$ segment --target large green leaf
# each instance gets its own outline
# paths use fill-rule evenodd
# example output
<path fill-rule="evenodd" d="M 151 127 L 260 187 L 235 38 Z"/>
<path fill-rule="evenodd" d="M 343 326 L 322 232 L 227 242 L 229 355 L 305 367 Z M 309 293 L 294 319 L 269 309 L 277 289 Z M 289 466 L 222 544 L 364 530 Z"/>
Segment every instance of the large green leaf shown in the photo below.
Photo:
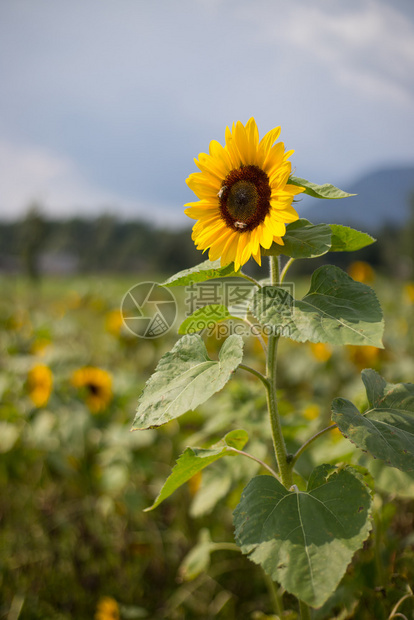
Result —
<path fill-rule="evenodd" d="M 178 332 L 180 334 L 192 334 L 201 331 L 210 326 L 232 318 L 236 318 L 238 317 L 233 317 L 226 306 L 218 304 L 211 304 L 198 309 L 184 320 L 179 327 Z"/>
<path fill-rule="evenodd" d="M 331 184 L 327 184 L 319 185 L 313 183 L 302 178 L 291 176 L 288 183 L 298 186 L 304 187 L 305 191 L 304 193 L 316 198 L 323 199 L 338 199 L 353 196 L 356 194 L 351 194 L 343 191 L 336 187 Z"/>
<path fill-rule="evenodd" d="M 173 349 L 162 357 L 153 375 L 148 381 L 140 398 L 137 412 L 132 430 L 140 430 L 157 427 L 181 415 L 189 410 L 193 410 L 225 385 L 233 372 L 242 361 L 243 342 L 241 336 L 233 335 L 226 339 L 221 349 L 218 361 L 209 359 L 206 348 L 203 341 L 199 335 L 186 335 L 177 342 Z"/>
<path fill-rule="evenodd" d="M 264 475 L 253 478 L 244 489 L 240 503 L 234 511 L 234 521 L 236 542 L 246 554 L 289 592 L 313 607 L 321 606 L 335 590 L 356 550 L 360 548 L 369 535 L 371 524 L 369 519 L 371 500 L 367 487 L 350 468 L 334 472 L 332 467 L 324 465 L 316 469 L 308 484 L 307 492 L 289 491 L 274 477 Z"/>
<path fill-rule="evenodd" d="M 252 312 L 259 322 L 279 331 L 283 328 L 283 334 L 296 341 L 324 342 L 335 344 L 369 345 L 382 348 L 383 320 L 382 312 L 374 291 L 366 285 L 355 281 L 339 268 L 331 265 L 319 267 L 313 274 L 309 291 L 301 301 L 295 300 L 283 287 L 264 287 L 257 292 L 253 299 Z"/>
<path fill-rule="evenodd" d="M 301 258 L 311 258 L 320 256 L 328 252 L 331 247 L 331 230 L 329 226 L 325 224 L 312 225 L 307 219 L 300 219 L 291 223 L 286 226 L 286 232 L 283 238 L 284 246 L 275 243 L 267 250 L 261 250 L 264 255 L 278 255 L 282 254 L 296 259 Z"/>
<path fill-rule="evenodd" d="M 359 250 L 375 242 L 377 240 L 366 233 L 358 231 L 346 226 L 335 224 L 328 225 L 332 232 L 332 243 L 330 251 L 339 252 L 345 251 L 350 252 Z"/>
<path fill-rule="evenodd" d="M 195 448 L 188 447 L 179 458 L 170 475 L 164 484 L 158 496 L 152 506 L 146 509 L 146 511 L 152 510 L 173 493 L 178 488 L 199 472 L 212 463 L 226 455 L 231 454 L 236 454 L 230 448 L 242 449 L 248 441 L 248 435 L 246 431 L 240 429 L 229 432 L 221 441 L 207 449 Z"/>
<path fill-rule="evenodd" d="M 366 389 L 369 406 L 363 414 L 348 400 L 341 398 L 335 399 L 332 404 L 332 418 L 337 424 L 342 433 L 351 441 L 363 450 L 367 451 L 376 458 L 381 459 L 391 466 L 406 472 L 414 471 L 414 385 L 401 383 L 397 384 L 389 384 L 374 370 L 369 369 L 362 372 L 362 378 Z"/>
<path fill-rule="evenodd" d="M 220 260 L 212 261 L 207 260 L 202 263 L 192 268 L 181 271 L 167 279 L 161 286 L 185 286 L 199 282 L 201 282 L 216 278 L 233 276 L 236 275 L 234 268 L 234 264 L 232 263 L 224 267 L 220 267 Z"/>

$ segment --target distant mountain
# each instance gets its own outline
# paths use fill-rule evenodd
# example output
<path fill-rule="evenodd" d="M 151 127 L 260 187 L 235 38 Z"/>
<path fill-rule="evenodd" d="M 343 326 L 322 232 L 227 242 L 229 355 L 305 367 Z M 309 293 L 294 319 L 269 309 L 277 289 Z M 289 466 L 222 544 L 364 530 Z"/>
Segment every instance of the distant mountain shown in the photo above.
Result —
<path fill-rule="evenodd" d="M 352 226 L 370 232 L 374 232 L 388 224 L 402 226 L 411 214 L 411 203 L 414 198 L 414 167 L 385 168 L 376 170 L 364 176 L 355 182 L 340 188 L 358 195 L 341 200 L 321 200 L 305 196 L 298 209 L 300 215 L 314 223 L 338 223 Z"/>

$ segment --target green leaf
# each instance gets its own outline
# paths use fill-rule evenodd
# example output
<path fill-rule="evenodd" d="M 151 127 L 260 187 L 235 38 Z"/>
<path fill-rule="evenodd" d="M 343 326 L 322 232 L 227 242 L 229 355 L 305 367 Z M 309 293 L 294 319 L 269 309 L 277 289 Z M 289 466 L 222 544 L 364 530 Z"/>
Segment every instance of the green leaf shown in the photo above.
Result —
<path fill-rule="evenodd" d="M 231 335 L 225 341 L 220 351 L 218 362 L 209 358 L 203 341 L 200 336 L 196 335 L 186 335 L 177 342 L 173 349 L 162 357 L 153 375 L 148 381 L 140 398 L 136 416 L 131 430 L 142 430 L 160 426 L 199 406 L 225 385 L 233 372 L 242 361 L 243 340 L 239 335 Z"/>
<path fill-rule="evenodd" d="M 358 231 L 346 226 L 335 224 L 328 225 L 332 232 L 332 243 L 330 251 L 337 252 L 348 251 L 346 252 L 357 251 L 373 243 L 377 240 L 366 233 Z"/>
<path fill-rule="evenodd" d="M 232 263 L 224 267 L 220 267 L 220 259 L 212 262 L 208 260 L 192 268 L 181 271 L 167 279 L 161 286 L 186 286 L 191 284 L 216 278 L 233 276 L 237 275 L 234 269 L 234 264 Z"/>
<path fill-rule="evenodd" d="M 227 459 L 221 461 L 217 466 L 206 469 L 202 477 L 200 486 L 194 496 L 189 507 L 189 514 L 191 518 L 198 518 L 203 517 L 211 513 L 215 508 L 218 502 L 229 496 L 232 485 L 234 482 L 232 474 L 232 470 L 228 467 L 228 463 L 233 459 Z"/>
<path fill-rule="evenodd" d="M 192 334 L 202 330 L 214 324 L 233 318 L 233 319 L 238 317 L 233 317 L 226 306 L 217 304 L 211 304 L 198 309 L 184 320 L 181 324 L 178 330 L 178 334 Z"/>
<path fill-rule="evenodd" d="M 407 499 L 414 499 L 414 472 L 404 472 L 395 468 L 387 466 L 385 463 L 378 459 L 370 459 L 368 466 L 368 470 L 373 477 L 375 482 L 375 489 L 392 496 Z"/>
<path fill-rule="evenodd" d="M 332 404 L 332 418 L 344 435 L 362 450 L 368 451 L 371 455 L 384 461 L 391 466 L 406 472 L 414 471 L 414 384 L 409 383 L 389 384 L 374 370 L 369 369 L 362 372 L 362 378 L 366 389 L 369 405 L 368 409 L 362 415 L 350 401 L 340 398 L 335 399 Z"/>
<path fill-rule="evenodd" d="M 337 471 L 327 465 L 319 467 L 309 482 L 307 492 L 289 491 L 275 478 L 264 475 L 253 478 L 244 489 L 240 503 L 234 511 L 235 539 L 244 554 L 249 554 L 250 559 L 261 565 L 268 575 L 301 600 L 314 607 L 321 606 L 335 590 L 355 552 L 367 538 L 371 529 L 370 516 L 371 497 L 368 490 L 353 470 L 348 468 Z"/>
<path fill-rule="evenodd" d="M 316 198 L 323 199 L 338 199 L 352 196 L 357 195 L 345 192 L 330 184 L 317 185 L 302 178 L 291 176 L 288 183 L 306 188 L 304 193 Z"/>
<path fill-rule="evenodd" d="M 180 576 L 183 580 L 188 581 L 195 579 L 200 574 L 209 568 L 211 552 L 214 550 L 215 544 L 212 542 L 209 530 L 207 528 L 203 528 L 199 534 L 197 543 L 185 557 L 180 566 L 179 572 Z"/>
<path fill-rule="evenodd" d="M 278 255 L 282 254 L 296 259 L 301 258 L 311 258 L 320 256 L 328 252 L 331 247 L 331 230 L 329 226 L 325 224 L 312 225 L 307 219 L 300 219 L 291 223 L 286 226 L 286 234 L 283 236 L 284 246 L 275 243 L 267 250 L 262 250 L 262 254 L 269 255 Z"/>
<path fill-rule="evenodd" d="M 193 448 L 188 447 L 179 458 L 170 475 L 164 484 L 158 496 L 152 506 L 144 510 L 146 511 L 152 510 L 173 493 L 178 488 L 199 472 L 212 463 L 226 455 L 235 453 L 230 448 L 242 449 L 248 441 L 248 433 L 241 429 L 229 432 L 222 440 L 213 446 L 207 449 Z"/>
<path fill-rule="evenodd" d="M 369 345 L 382 348 L 382 336 L 384 327 L 382 312 L 374 291 L 366 285 L 355 281 L 339 268 L 331 265 L 319 267 L 313 274 L 309 291 L 301 301 L 295 300 L 284 287 L 264 287 L 257 292 L 253 298 L 252 313 L 263 324 L 271 327 L 280 333 L 282 326 L 284 335 L 295 341 L 325 342 L 336 345 L 352 344 L 357 345 Z"/>

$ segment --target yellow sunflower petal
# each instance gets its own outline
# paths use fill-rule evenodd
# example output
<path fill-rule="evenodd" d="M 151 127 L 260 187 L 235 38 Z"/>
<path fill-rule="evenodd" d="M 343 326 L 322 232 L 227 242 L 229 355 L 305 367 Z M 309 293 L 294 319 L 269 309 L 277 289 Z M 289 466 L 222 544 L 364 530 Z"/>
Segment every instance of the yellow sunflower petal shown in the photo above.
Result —
<path fill-rule="evenodd" d="M 193 219 L 198 219 L 210 214 L 212 214 L 219 211 L 217 205 L 216 205 L 204 204 L 206 205 L 194 206 L 185 209 L 184 213 L 188 216 Z"/>
<path fill-rule="evenodd" d="M 280 237 L 284 235 L 286 231 L 286 227 L 285 224 L 275 219 L 270 215 L 265 218 L 264 223 L 266 227 L 274 237 Z"/>
<path fill-rule="evenodd" d="M 219 217 L 211 221 L 209 225 L 206 225 L 204 229 L 197 234 L 197 238 L 195 241 L 198 246 L 210 246 L 221 234 L 226 228 L 224 222 Z"/>
<path fill-rule="evenodd" d="M 281 131 L 281 127 L 279 126 L 267 132 L 260 142 L 259 146 L 261 147 L 266 154 L 270 151 L 271 148 L 274 144 L 279 136 Z"/>
<path fill-rule="evenodd" d="M 186 180 L 188 187 L 201 199 L 205 199 L 208 197 L 212 197 L 216 198 L 218 193 L 220 189 L 220 185 L 218 181 L 214 182 L 210 180 L 202 173 L 194 173 Z"/>
<path fill-rule="evenodd" d="M 222 162 L 221 158 L 217 157 L 213 157 L 204 153 L 200 153 L 197 165 L 202 172 L 213 177 L 217 178 L 220 185 L 222 180 L 228 173 L 228 169 Z"/>
<path fill-rule="evenodd" d="M 226 228 L 223 233 L 211 246 L 209 252 L 209 257 L 211 261 L 214 261 L 221 257 L 225 246 L 229 239 L 234 233 L 230 230 Z"/>
<path fill-rule="evenodd" d="M 305 192 L 305 187 L 298 186 L 294 185 L 287 184 L 284 189 L 284 191 L 294 196 L 303 192 Z"/>
<path fill-rule="evenodd" d="M 269 249 L 273 242 L 273 238 L 274 236 L 271 232 L 265 225 L 263 222 L 258 228 L 260 229 L 259 236 L 260 245 L 264 248 Z"/>
<path fill-rule="evenodd" d="M 225 170 L 226 174 L 231 171 L 232 167 L 232 163 L 230 159 L 229 155 L 225 148 L 216 140 L 211 141 L 209 146 L 209 150 L 211 157 L 216 158 L 220 160 Z"/>
<path fill-rule="evenodd" d="M 258 265 L 261 266 L 261 249 L 259 245 L 258 250 L 257 250 L 254 252 L 252 252 L 252 256 Z"/>
<path fill-rule="evenodd" d="M 224 248 L 223 247 L 223 252 L 221 258 L 221 265 L 224 266 L 234 261 L 235 259 L 237 248 L 238 243 L 239 233 L 233 232 L 230 236 Z"/>
<path fill-rule="evenodd" d="M 240 256 L 240 265 L 242 265 L 246 263 L 250 258 L 252 254 L 251 231 L 240 236 L 246 237 L 244 248 L 241 253 Z"/>
<path fill-rule="evenodd" d="M 284 144 L 281 142 L 273 146 L 265 155 L 263 163 L 263 169 L 268 173 L 269 177 L 278 172 L 279 167 L 283 164 Z"/>

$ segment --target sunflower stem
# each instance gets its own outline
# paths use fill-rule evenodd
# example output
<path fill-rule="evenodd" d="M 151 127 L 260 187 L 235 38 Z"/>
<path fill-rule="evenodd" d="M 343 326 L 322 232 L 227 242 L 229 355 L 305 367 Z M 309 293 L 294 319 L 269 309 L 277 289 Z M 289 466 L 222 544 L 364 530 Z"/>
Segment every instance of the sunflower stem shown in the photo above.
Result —
<path fill-rule="evenodd" d="M 311 620 L 311 615 L 310 610 L 307 604 L 302 601 L 299 601 L 299 605 L 301 617 L 301 620 Z"/>
<path fill-rule="evenodd" d="M 255 369 L 249 366 L 244 364 L 240 364 L 238 368 L 242 369 L 249 372 L 261 380 L 263 384 L 267 387 L 268 383 L 268 381 L 266 377 L 261 373 Z"/>
<path fill-rule="evenodd" d="M 284 610 L 282 597 L 280 593 L 280 589 L 277 588 L 275 583 L 270 576 L 267 575 L 265 571 L 263 571 L 265 581 L 272 601 L 274 606 L 274 609 L 279 617 L 282 617 Z"/>
<path fill-rule="evenodd" d="M 270 275 L 271 285 L 273 286 L 277 286 L 280 282 L 280 267 L 279 260 L 278 256 L 270 256 L 270 262 L 269 260 L 270 268 Z"/>
<path fill-rule="evenodd" d="M 276 361 L 279 336 L 274 335 L 270 335 L 268 340 L 267 363 L 267 400 L 272 432 L 273 443 L 280 476 L 282 483 L 288 489 L 293 485 L 292 466 L 288 460 L 288 456 L 282 430 L 278 407 L 276 389 L 277 391 L 277 372 Z M 270 259 L 270 276 L 272 285 L 277 285 L 279 282 L 279 262 L 278 257 L 272 256 Z"/>
<path fill-rule="evenodd" d="M 227 447 L 228 450 L 236 453 L 246 457 L 256 462 L 266 469 L 271 473 L 271 475 L 278 479 L 278 476 L 276 472 L 269 466 L 263 461 L 252 455 L 251 454 L 241 450 L 239 450 L 233 447 Z"/>
<path fill-rule="evenodd" d="M 281 272 L 280 279 L 280 283 L 283 283 L 285 277 L 290 267 L 294 261 L 295 260 L 294 258 L 290 258 L 286 263 L 283 268 Z"/>
<path fill-rule="evenodd" d="M 262 288 L 261 284 L 254 278 L 240 271 L 237 275 L 251 282 L 260 289 L 261 288 Z"/>
<path fill-rule="evenodd" d="M 327 432 L 337 428 L 337 424 L 334 424 L 319 431 L 309 438 L 297 451 L 290 459 L 291 466 L 293 466 L 301 455 L 309 446 L 312 442 Z"/>

